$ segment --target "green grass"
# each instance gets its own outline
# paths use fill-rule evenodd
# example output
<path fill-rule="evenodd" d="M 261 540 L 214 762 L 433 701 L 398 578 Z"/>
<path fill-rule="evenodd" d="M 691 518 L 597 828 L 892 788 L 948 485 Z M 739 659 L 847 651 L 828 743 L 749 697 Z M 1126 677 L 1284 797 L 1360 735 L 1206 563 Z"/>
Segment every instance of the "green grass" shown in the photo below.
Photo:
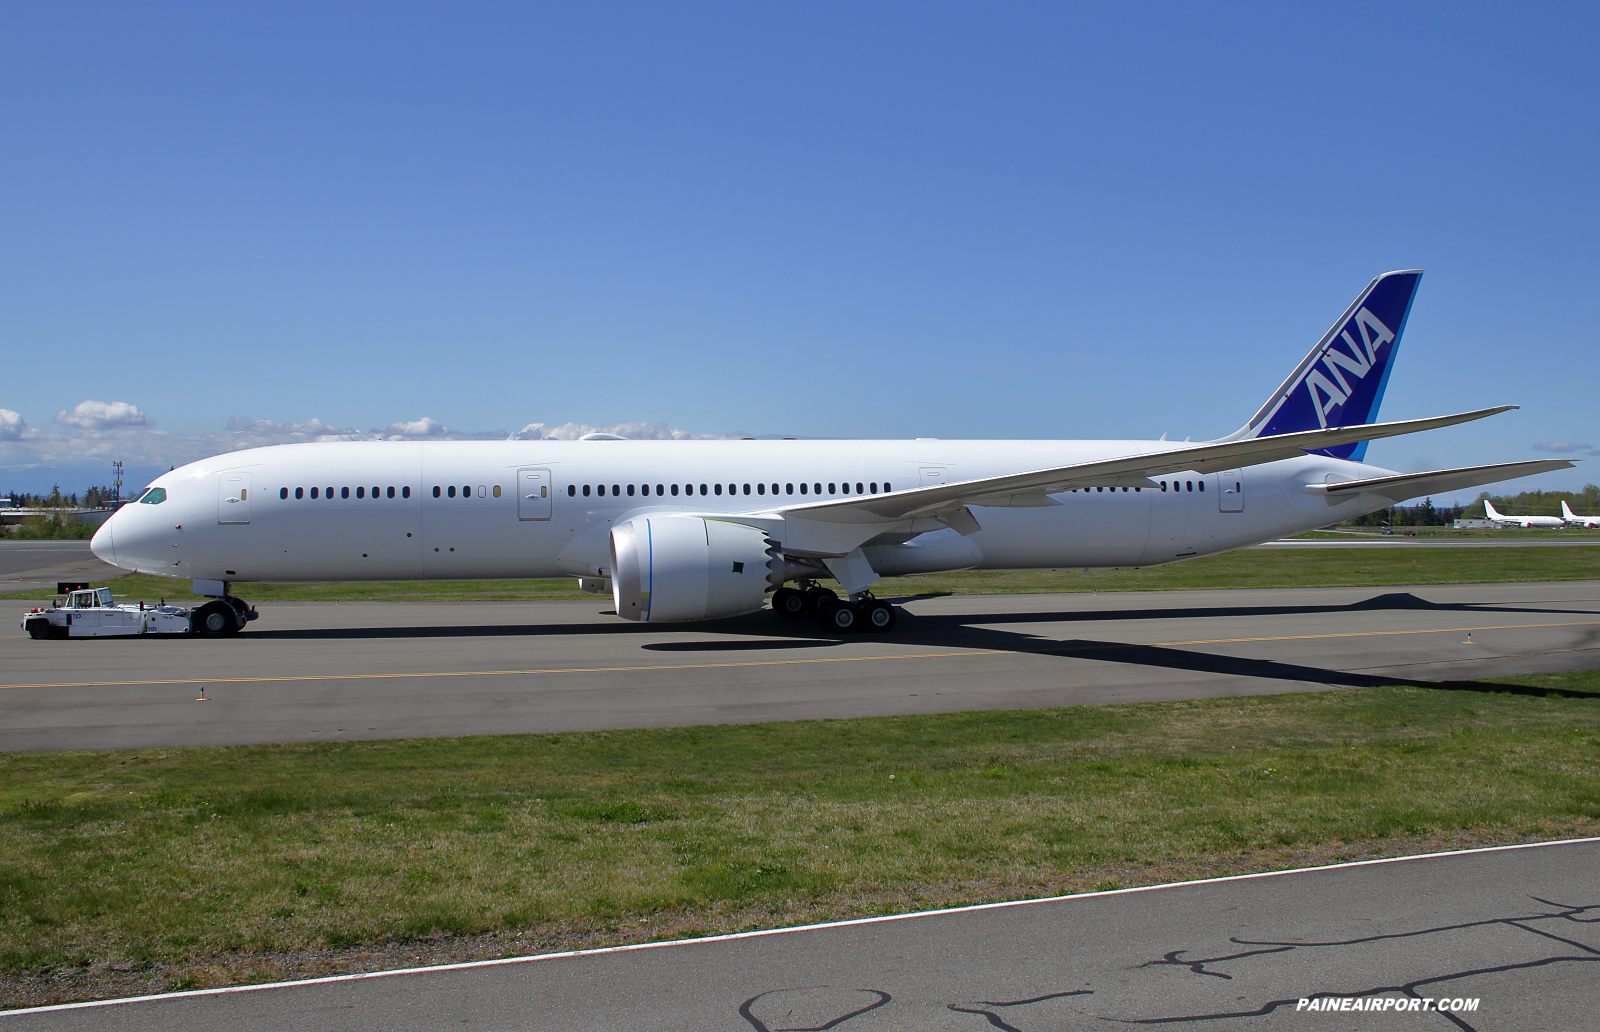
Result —
<path fill-rule="evenodd" d="M 1392 585 L 1600 579 L 1600 548 L 1385 548 L 1244 550 L 1141 570 L 1042 570 L 957 573 L 883 579 L 873 589 L 882 597 L 897 597 L 934 593 L 973 594 Z M 251 602 L 273 601 L 602 600 L 606 597 L 577 592 L 574 578 L 551 580 L 462 581 L 320 584 L 237 584 L 234 591 Z M 129 575 L 95 585 L 110 585 L 118 597 L 187 601 L 196 599 L 187 590 L 189 582 L 142 575 Z"/>
<path fill-rule="evenodd" d="M 1595 833 L 1600 826 L 1600 672 L 1443 689 L 1385 688 L 1171 703 L 574 734 L 0 756 L 0 988 L 32 973 L 118 968 L 182 970 L 205 985 L 242 976 L 225 959 L 500 932 L 528 951 L 560 944 L 622 942 L 1175 879 L 1442 846 Z"/>

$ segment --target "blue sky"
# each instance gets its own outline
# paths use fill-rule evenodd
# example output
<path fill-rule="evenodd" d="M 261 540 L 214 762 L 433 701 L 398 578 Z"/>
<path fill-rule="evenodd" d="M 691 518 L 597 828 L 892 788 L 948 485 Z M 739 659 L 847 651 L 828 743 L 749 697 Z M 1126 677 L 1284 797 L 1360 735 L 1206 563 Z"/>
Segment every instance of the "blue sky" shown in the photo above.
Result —
<path fill-rule="evenodd" d="M 999 438 L 1219 436 L 1242 423 L 1374 274 L 1399 267 L 1427 269 L 1381 416 L 1402 419 L 1512 401 L 1524 409 L 1480 424 L 1372 445 L 1367 460 L 1405 470 L 1600 451 L 1600 233 L 1599 9 L 1593 5 L 583 5 L 6 5 L 0 15 L 0 489 L 82 488 L 119 454 L 143 474 L 239 443 L 341 433 L 504 434 L 531 424 L 607 426 L 628 420 L 696 434 Z M 1575 487 L 1600 479 L 1596 458 L 1536 486 Z"/>

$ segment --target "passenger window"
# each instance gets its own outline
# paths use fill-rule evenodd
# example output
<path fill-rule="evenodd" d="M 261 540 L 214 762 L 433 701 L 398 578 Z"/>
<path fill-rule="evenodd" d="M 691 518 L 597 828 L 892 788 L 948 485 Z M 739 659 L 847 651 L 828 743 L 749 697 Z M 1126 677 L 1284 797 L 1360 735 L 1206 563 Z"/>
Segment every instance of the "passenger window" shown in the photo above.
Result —
<path fill-rule="evenodd" d="M 1202 479 L 1199 483 L 1198 490 L 1203 494 L 1205 487 L 1205 483 Z"/>
<path fill-rule="evenodd" d="M 325 498 L 329 500 L 333 499 L 334 495 L 334 489 L 331 487 L 326 487 L 325 490 Z"/>
<path fill-rule="evenodd" d="M 656 496 L 663 496 L 665 493 L 665 489 L 663 484 L 657 484 L 655 490 Z"/>
<path fill-rule="evenodd" d="M 758 495 L 766 495 L 766 486 L 763 482 L 756 485 L 756 491 Z"/>
<path fill-rule="evenodd" d="M 675 482 L 671 487 L 671 496 L 678 496 L 679 492 L 679 486 Z"/>
<path fill-rule="evenodd" d="M 636 490 L 635 485 L 631 484 L 627 486 L 627 493 L 629 497 L 634 496 Z"/>
<path fill-rule="evenodd" d="M 288 489 L 285 487 L 280 489 L 280 499 L 285 501 L 288 497 Z"/>
<path fill-rule="evenodd" d="M 591 485 L 583 485 L 582 492 L 585 497 L 591 496 Z"/>
<path fill-rule="evenodd" d="M 311 489 L 311 498 L 315 500 L 319 498 L 319 490 L 316 486 Z"/>
<path fill-rule="evenodd" d="M 462 494 L 464 498 L 471 496 L 472 492 L 470 485 L 465 485 L 462 489 Z"/>
<path fill-rule="evenodd" d="M 1192 492 L 1194 488 L 1192 481 L 1186 481 L 1186 489 L 1190 492 Z"/>
<path fill-rule="evenodd" d="M 340 497 L 343 499 L 348 499 L 350 494 L 350 490 L 347 486 L 340 489 Z M 330 490 L 330 497 L 331 495 L 331 488 Z"/>
<path fill-rule="evenodd" d="M 447 490 L 448 497 L 452 498 L 456 497 L 457 491 L 456 487 L 454 485 L 450 485 Z"/>
<path fill-rule="evenodd" d="M 295 488 L 295 499 L 303 499 L 304 495 L 304 489 L 299 487 Z"/>
<path fill-rule="evenodd" d="M 841 489 L 843 494 L 848 495 L 850 494 L 850 486 L 848 482 L 846 482 L 841 484 Z"/>
<path fill-rule="evenodd" d="M 409 486 L 402 486 L 401 493 L 403 498 L 410 498 L 410 490 Z"/>
<path fill-rule="evenodd" d="M 808 493 L 808 485 L 805 483 L 800 483 L 800 494 L 805 495 Z"/>
<path fill-rule="evenodd" d="M 865 492 L 863 486 L 859 481 L 855 485 L 855 491 L 858 495 Z"/>
<path fill-rule="evenodd" d="M 395 496 L 395 488 L 391 486 L 387 488 L 387 497 L 392 500 Z"/>
<path fill-rule="evenodd" d="M 716 496 L 721 496 L 723 492 L 723 486 L 719 483 L 714 486 L 714 492 Z"/>
<path fill-rule="evenodd" d="M 701 484 L 699 491 L 700 495 L 704 496 L 708 494 L 708 486 L 705 484 Z"/>
<path fill-rule="evenodd" d="M 612 485 L 612 496 L 620 496 L 621 492 L 620 485 Z"/>
<path fill-rule="evenodd" d="M 794 494 L 795 489 L 793 483 L 789 483 L 785 485 L 786 493 L 790 495 Z"/>
<path fill-rule="evenodd" d="M 569 484 L 568 489 L 568 494 L 570 498 L 576 495 L 576 485 Z"/>
<path fill-rule="evenodd" d="M 1163 492 L 1166 492 L 1167 488 L 1167 484 L 1165 480 L 1160 482 L 1160 487 Z"/>
<path fill-rule="evenodd" d="M 438 498 L 441 496 L 441 487 L 437 485 L 433 487 L 432 492 L 433 497 Z"/>
<path fill-rule="evenodd" d="M 365 492 L 364 487 L 358 486 L 356 490 L 357 499 L 361 499 L 365 497 Z"/>
<path fill-rule="evenodd" d="M 828 491 L 829 495 L 837 493 L 836 484 L 831 481 L 828 485 Z"/>
<path fill-rule="evenodd" d="M 1104 489 L 1103 486 L 1098 486 L 1095 488 L 1096 492 L 1103 493 Z"/>
<path fill-rule="evenodd" d="M 747 483 L 743 485 L 743 495 L 751 495 L 751 485 Z"/>
<path fill-rule="evenodd" d="M 875 494 L 878 493 L 878 485 L 875 481 L 869 484 L 870 488 L 870 492 Z"/>
<path fill-rule="evenodd" d="M 731 496 L 737 494 L 737 484 L 728 484 L 728 494 Z"/>
<path fill-rule="evenodd" d="M 502 496 L 502 486 L 497 484 L 493 488 L 492 492 L 494 497 L 498 498 Z"/>

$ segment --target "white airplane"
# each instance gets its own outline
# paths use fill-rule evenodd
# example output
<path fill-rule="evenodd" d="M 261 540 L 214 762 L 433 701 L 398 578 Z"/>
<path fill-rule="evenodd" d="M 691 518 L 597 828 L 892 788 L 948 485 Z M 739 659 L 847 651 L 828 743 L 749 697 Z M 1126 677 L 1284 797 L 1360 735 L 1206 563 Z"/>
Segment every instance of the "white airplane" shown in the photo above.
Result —
<path fill-rule="evenodd" d="M 195 616 L 201 634 L 230 634 L 254 614 L 231 590 L 238 582 L 578 577 L 588 590 L 609 591 L 622 618 L 657 623 L 730 617 L 771 605 L 786 617 L 815 611 L 831 630 L 889 629 L 897 612 L 869 591 L 879 577 L 972 569 L 1147 567 L 1230 550 L 1350 518 L 1406 499 L 1569 467 L 1569 460 L 1542 460 L 1408 474 L 1363 465 L 1366 442 L 1475 420 L 1516 406 L 1389 423 L 1374 421 L 1421 271 L 1388 272 L 1372 282 L 1242 429 L 1216 441 L 655 441 L 355 442 L 299 444 L 229 452 L 165 473 L 106 522 L 91 542 L 96 556 L 125 569 L 194 581 L 195 593 L 215 596 Z M 846 599 L 817 583 L 837 580 Z"/>
<path fill-rule="evenodd" d="M 1562 500 L 1562 510 L 1564 522 L 1570 525 L 1587 528 L 1600 527 L 1600 516 L 1583 516 L 1573 513 L 1566 501 Z"/>
<path fill-rule="evenodd" d="M 1504 515 L 1497 511 L 1489 501 L 1485 499 L 1485 506 L 1487 517 L 1498 525 L 1506 527 L 1537 528 L 1561 528 L 1566 526 L 1567 521 L 1560 517 L 1548 516 L 1526 516 Z"/>

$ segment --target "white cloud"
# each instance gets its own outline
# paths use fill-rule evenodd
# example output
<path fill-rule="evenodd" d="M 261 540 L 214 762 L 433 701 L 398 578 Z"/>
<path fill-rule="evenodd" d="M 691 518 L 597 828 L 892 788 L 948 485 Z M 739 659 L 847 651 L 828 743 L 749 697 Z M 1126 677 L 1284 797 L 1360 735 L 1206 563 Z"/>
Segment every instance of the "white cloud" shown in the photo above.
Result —
<path fill-rule="evenodd" d="M 253 420 L 243 416 L 234 416 L 228 421 L 227 430 L 231 433 L 270 438 L 283 438 L 287 440 L 350 440 L 361 439 L 363 435 L 353 428 L 337 428 L 316 418 L 298 423 L 288 423 L 271 420 Z"/>
<path fill-rule="evenodd" d="M 323 441 L 418 440 L 506 440 L 506 430 L 460 431 L 430 417 L 396 421 L 381 429 L 362 431 L 313 418 L 298 422 L 233 416 L 222 432 L 197 435 L 174 435 L 154 428 L 150 419 L 133 404 L 88 402 L 57 414 L 58 428 L 39 429 L 29 426 L 19 413 L 0 408 L 0 470 L 16 471 L 103 466 L 120 459 L 133 468 L 177 466 L 209 456 L 254 447 Z M 601 425 L 529 423 L 515 438 L 572 440 L 589 433 L 603 432 L 640 440 L 681 440 L 730 439 L 730 435 L 692 433 L 657 422 L 630 420 Z"/>
<path fill-rule="evenodd" d="M 1533 450 L 1561 454 L 1588 450 L 1592 448 L 1591 444 L 1562 441 L 1552 441 L 1550 442 L 1539 442 L 1532 445 Z"/>
<path fill-rule="evenodd" d="M 540 423 L 530 423 L 517 433 L 517 438 L 532 439 L 575 440 L 592 433 L 609 433 L 635 440 L 715 440 L 738 439 L 738 435 L 712 434 L 697 434 L 669 427 L 665 423 L 632 420 L 597 426 L 574 423 L 555 425 Z"/>
<path fill-rule="evenodd" d="M 133 404 L 122 402 L 105 402 L 85 400 L 71 410 L 61 410 L 56 413 L 55 421 L 61 425 L 90 431 L 152 426 L 150 419 Z"/>
<path fill-rule="evenodd" d="M 380 433 L 389 439 L 403 439 L 416 437 L 439 438 L 452 434 L 452 430 L 436 420 L 425 416 L 415 420 L 392 423 Z"/>

